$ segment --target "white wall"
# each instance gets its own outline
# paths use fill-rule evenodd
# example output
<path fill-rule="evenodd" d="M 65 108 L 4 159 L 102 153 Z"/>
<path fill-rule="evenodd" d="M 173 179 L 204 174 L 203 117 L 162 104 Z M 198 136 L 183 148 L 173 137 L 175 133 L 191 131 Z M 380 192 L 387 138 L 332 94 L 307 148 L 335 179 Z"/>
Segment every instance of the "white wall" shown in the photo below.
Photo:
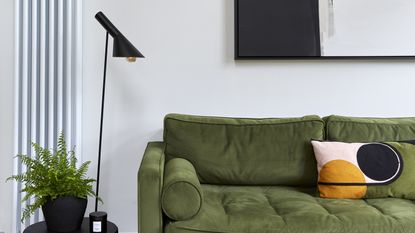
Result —
<path fill-rule="evenodd" d="M 165 114 L 172 112 L 208 115 L 262 117 L 279 116 L 299 116 L 307 114 L 317 114 L 323 116 L 331 114 L 340 114 L 360 116 L 414 116 L 413 100 L 415 96 L 415 62 L 394 60 L 358 61 L 233 61 L 233 0 L 212 0 L 206 1 L 184 0 L 126 0 L 122 1 L 100 0 L 87 0 L 84 6 L 84 62 L 83 155 L 85 159 L 96 161 L 99 129 L 99 111 L 102 76 L 105 32 L 94 18 L 95 12 L 102 10 L 114 23 L 142 52 L 147 58 L 130 65 L 122 59 L 109 58 L 104 135 L 101 193 L 105 203 L 102 209 L 108 211 L 110 220 L 118 223 L 121 232 L 136 232 L 136 173 L 147 141 L 161 139 L 162 121 Z"/>
<path fill-rule="evenodd" d="M 14 120 L 13 122 L 14 112 L 14 48 L 14 1 L 9 0 L 7 1 L 2 1 L 0 8 L 0 27 L 2 31 L 2 35 L 0 38 L 0 233 L 2 229 L 7 233 L 11 232 L 12 226 L 12 195 L 13 191 L 11 182 L 5 184 L 5 179 L 12 174 L 13 162 L 12 157 L 13 159 Z"/>

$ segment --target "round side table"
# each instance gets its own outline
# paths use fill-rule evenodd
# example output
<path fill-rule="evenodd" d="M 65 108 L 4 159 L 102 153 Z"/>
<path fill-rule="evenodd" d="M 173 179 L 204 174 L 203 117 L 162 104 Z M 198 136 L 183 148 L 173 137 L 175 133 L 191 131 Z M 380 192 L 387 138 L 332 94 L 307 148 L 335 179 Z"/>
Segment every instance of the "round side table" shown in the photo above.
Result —
<path fill-rule="evenodd" d="M 46 225 L 46 224 L 43 220 L 42 222 L 36 223 L 32 225 L 31 225 L 24 230 L 23 233 L 54 233 L 56 232 L 48 231 Z M 71 233 L 90 233 L 89 228 L 89 218 L 84 218 L 83 222 L 80 229 L 70 232 Z M 113 223 L 109 221 L 107 221 L 107 233 L 118 233 L 118 227 Z"/>

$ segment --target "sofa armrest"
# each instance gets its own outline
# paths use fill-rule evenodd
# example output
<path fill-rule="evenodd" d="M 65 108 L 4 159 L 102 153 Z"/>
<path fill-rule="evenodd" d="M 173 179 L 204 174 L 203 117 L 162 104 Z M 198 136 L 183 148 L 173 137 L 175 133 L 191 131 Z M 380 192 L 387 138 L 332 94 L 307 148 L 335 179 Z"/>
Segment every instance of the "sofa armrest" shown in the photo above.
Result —
<path fill-rule="evenodd" d="M 164 148 L 164 144 L 161 142 L 150 142 L 145 151 L 138 173 L 138 233 L 163 233 L 163 217 L 161 205 L 161 196 L 163 184 L 164 167 L 165 163 Z"/>

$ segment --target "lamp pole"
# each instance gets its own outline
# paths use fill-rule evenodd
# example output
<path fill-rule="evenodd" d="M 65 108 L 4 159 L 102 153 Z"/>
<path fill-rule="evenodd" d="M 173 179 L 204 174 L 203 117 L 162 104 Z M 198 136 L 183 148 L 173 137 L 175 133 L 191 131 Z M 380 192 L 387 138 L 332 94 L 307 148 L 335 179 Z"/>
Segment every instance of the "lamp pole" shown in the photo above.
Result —
<path fill-rule="evenodd" d="M 99 211 L 98 210 L 98 204 L 99 184 L 100 172 L 101 158 L 102 144 L 103 124 L 104 108 L 105 104 L 105 100 L 106 80 L 107 60 L 108 56 L 108 44 L 109 34 L 110 33 L 106 32 L 105 54 L 104 63 L 103 82 L 102 93 L 101 108 L 100 129 L 99 143 L 98 156 L 97 176 L 96 189 L 95 208 L 95 212 Z"/>

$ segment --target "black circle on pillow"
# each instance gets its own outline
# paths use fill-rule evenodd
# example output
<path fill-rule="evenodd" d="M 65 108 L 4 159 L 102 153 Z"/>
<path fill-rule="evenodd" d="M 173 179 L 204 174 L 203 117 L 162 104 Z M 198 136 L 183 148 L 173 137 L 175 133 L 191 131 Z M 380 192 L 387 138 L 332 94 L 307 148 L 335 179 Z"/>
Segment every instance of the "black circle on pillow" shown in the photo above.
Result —
<path fill-rule="evenodd" d="M 398 172 L 400 161 L 399 155 L 390 147 L 384 144 L 376 143 L 367 144 L 360 147 L 357 153 L 357 158 L 358 164 L 362 172 L 368 177 L 374 180 L 379 181 L 385 181 L 393 177 Z"/>

